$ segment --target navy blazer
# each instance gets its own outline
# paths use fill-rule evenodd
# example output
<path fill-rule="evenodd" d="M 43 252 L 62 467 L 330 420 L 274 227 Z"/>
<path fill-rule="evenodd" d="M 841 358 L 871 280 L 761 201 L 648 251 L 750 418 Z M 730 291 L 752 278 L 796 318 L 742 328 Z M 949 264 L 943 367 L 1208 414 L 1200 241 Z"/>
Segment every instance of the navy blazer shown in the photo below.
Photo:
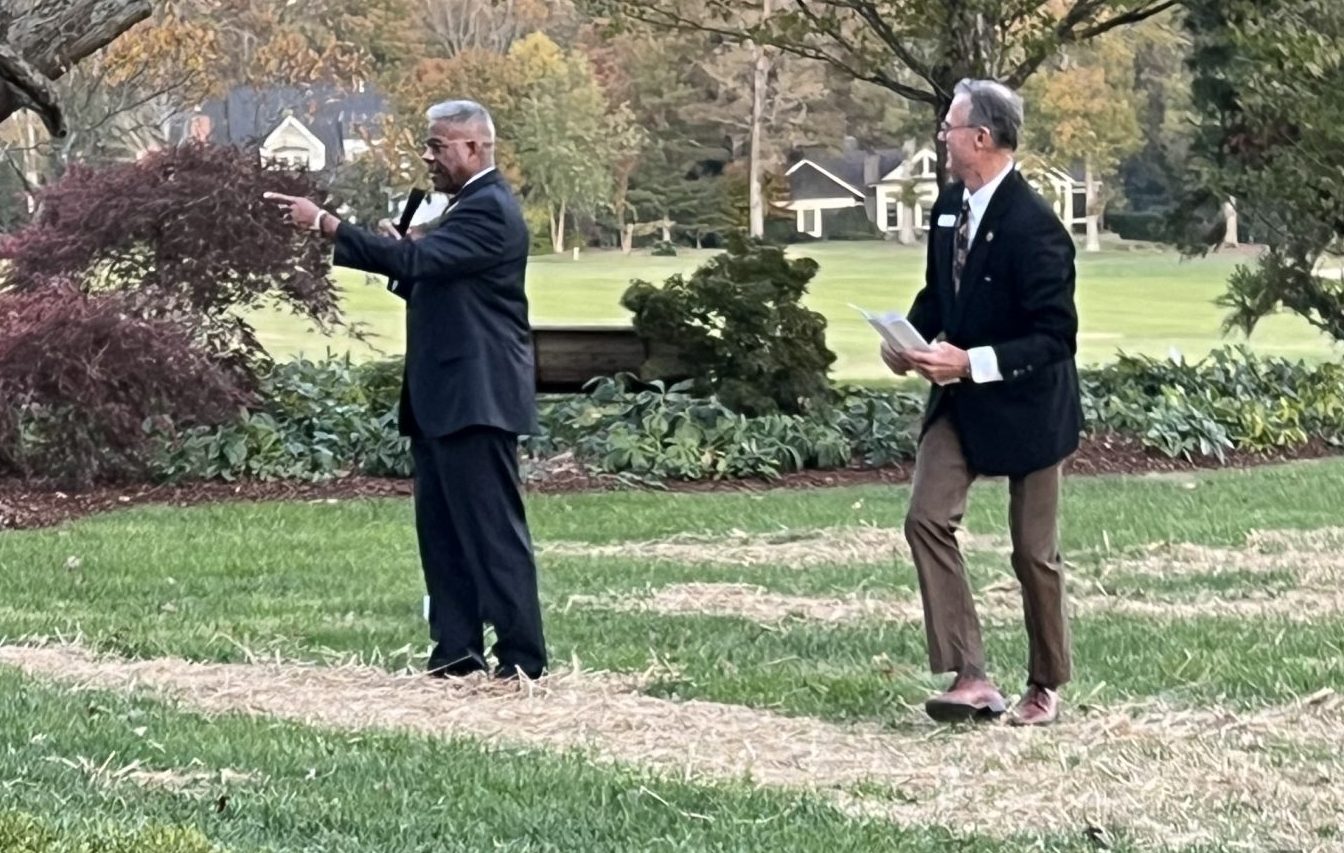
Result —
<path fill-rule="evenodd" d="M 334 264 L 391 277 L 391 290 L 406 300 L 406 360 L 400 407 L 401 434 L 438 438 L 475 426 L 492 427 L 516 434 L 536 433 L 535 369 L 525 281 L 530 236 L 516 199 L 497 169 L 467 185 L 453 200 L 440 224 L 418 240 L 397 240 L 342 223 L 336 231 Z"/>
<path fill-rule="evenodd" d="M 1056 464 L 1077 449 L 1083 424 L 1076 364 L 1078 320 L 1075 302 L 1075 248 L 1073 240 L 1051 208 L 1015 169 L 998 186 L 982 218 L 964 268 L 959 292 L 953 288 L 952 269 L 957 218 L 961 212 L 964 186 L 959 181 L 944 188 L 931 211 L 925 286 L 916 296 L 907 318 L 929 341 L 940 335 L 963 350 L 987 345 L 994 349 L 1004 381 L 978 384 L 968 380 L 932 388 L 924 428 L 944 412 L 952 418 L 971 469 L 979 474 L 1019 476 Z"/>

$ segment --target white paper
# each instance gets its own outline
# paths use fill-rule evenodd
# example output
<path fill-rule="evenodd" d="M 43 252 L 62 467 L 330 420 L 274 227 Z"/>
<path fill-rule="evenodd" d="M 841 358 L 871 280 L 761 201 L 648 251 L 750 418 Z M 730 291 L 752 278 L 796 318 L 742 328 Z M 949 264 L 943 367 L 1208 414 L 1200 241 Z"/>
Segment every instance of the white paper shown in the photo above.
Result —
<path fill-rule="evenodd" d="M 894 351 L 900 353 L 910 350 L 923 351 L 931 350 L 932 346 L 927 342 L 919 331 L 901 314 L 894 311 L 876 315 L 850 302 L 849 306 L 860 312 Z M 960 379 L 954 378 L 938 383 L 942 385 L 959 383 Z"/>
<path fill-rule="evenodd" d="M 915 327 L 899 312 L 889 312 L 877 315 L 850 303 L 850 307 L 860 312 L 897 354 L 909 350 L 928 350 L 932 348 Z"/>
<path fill-rule="evenodd" d="M 937 221 L 937 226 L 942 227 L 954 227 L 956 223 L 956 214 L 941 214 Z"/>

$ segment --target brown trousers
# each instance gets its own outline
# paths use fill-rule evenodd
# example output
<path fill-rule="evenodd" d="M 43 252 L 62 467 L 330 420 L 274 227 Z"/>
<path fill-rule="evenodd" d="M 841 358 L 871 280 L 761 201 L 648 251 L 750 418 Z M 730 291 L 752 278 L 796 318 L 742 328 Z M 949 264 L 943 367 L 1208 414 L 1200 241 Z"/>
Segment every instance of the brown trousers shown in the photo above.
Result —
<path fill-rule="evenodd" d="M 965 512 L 968 490 L 977 476 L 969 469 L 955 428 L 948 417 L 940 417 L 929 427 L 918 447 L 912 497 L 905 526 L 920 584 L 931 669 L 935 673 L 955 672 L 978 676 L 985 675 L 985 657 L 974 599 L 955 532 Z M 1057 543 L 1057 518 L 1061 473 L 1059 464 L 1009 480 L 1010 505 L 1011 563 L 1021 586 L 1029 648 L 1028 682 L 1053 689 L 1067 682 L 1071 676 L 1070 645 L 1063 566 Z"/>

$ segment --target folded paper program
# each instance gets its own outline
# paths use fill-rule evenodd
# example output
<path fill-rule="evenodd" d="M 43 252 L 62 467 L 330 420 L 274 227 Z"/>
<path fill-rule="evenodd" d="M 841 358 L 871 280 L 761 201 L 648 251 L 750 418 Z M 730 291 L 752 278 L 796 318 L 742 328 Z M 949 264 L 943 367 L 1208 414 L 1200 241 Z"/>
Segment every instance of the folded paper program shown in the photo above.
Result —
<path fill-rule="evenodd" d="M 931 348 L 929 344 L 915 327 L 899 312 L 889 312 L 877 315 L 850 303 L 850 307 L 860 312 L 877 331 L 892 349 L 898 353 L 910 350 L 927 350 Z"/>

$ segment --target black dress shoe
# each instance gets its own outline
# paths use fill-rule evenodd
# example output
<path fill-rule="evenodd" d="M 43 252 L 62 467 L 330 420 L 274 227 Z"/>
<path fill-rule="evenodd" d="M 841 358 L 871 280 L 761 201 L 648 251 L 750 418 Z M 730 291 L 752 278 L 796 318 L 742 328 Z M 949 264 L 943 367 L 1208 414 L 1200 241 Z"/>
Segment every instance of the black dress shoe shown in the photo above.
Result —
<path fill-rule="evenodd" d="M 506 666 L 502 664 L 495 668 L 492 674 L 492 678 L 502 681 L 509 681 L 518 680 L 521 675 L 532 681 L 540 679 L 545 671 L 541 669 L 529 669 L 517 666 Z"/>
<path fill-rule="evenodd" d="M 480 656 L 473 653 L 450 660 L 445 657 L 431 656 L 426 668 L 426 674 L 432 677 L 444 678 L 463 677 L 476 672 L 486 671 L 488 667 L 486 661 Z"/>

